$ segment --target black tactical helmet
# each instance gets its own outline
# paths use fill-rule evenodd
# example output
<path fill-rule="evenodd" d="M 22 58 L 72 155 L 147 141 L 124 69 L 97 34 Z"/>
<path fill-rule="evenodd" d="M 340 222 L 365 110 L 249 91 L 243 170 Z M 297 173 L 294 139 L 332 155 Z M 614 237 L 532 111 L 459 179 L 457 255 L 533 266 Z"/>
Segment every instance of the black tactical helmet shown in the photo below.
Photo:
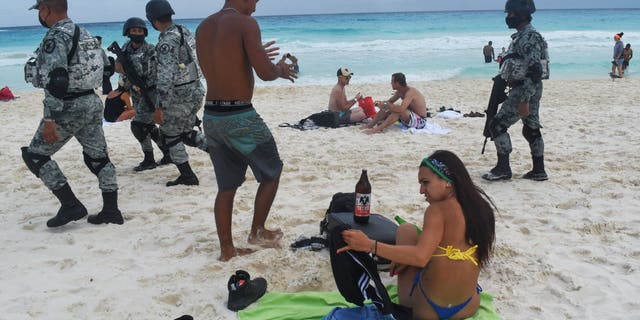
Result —
<path fill-rule="evenodd" d="M 529 15 L 533 14 L 536 10 L 533 0 L 507 0 L 505 7 L 505 12 L 514 12 L 521 15 Z"/>
<path fill-rule="evenodd" d="M 149 21 L 153 21 L 164 16 L 176 14 L 175 13 L 168 1 L 164 0 L 150 0 L 146 5 L 146 16 Z"/>
<path fill-rule="evenodd" d="M 144 29 L 144 35 L 147 36 L 148 34 L 148 30 L 146 26 L 146 24 L 143 19 L 136 17 L 132 17 L 127 20 L 124 24 L 123 29 L 123 36 L 127 36 L 128 34 L 129 29 L 133 28 L 135 27 Z"/>

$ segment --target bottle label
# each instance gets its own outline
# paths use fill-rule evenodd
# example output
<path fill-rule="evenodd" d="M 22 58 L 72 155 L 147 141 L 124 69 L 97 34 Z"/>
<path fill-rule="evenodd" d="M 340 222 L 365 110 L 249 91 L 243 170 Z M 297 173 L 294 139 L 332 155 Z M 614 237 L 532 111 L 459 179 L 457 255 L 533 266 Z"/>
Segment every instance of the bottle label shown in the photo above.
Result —
<path fill-rule="evenodd" d="M 355 214 L 355 216 L 359 216 L 363 217 L 371 215 L 370 214 L 370 207 L 371 195 L 370 193 L 366 194 L 362 193 L 356 193 Z"/>

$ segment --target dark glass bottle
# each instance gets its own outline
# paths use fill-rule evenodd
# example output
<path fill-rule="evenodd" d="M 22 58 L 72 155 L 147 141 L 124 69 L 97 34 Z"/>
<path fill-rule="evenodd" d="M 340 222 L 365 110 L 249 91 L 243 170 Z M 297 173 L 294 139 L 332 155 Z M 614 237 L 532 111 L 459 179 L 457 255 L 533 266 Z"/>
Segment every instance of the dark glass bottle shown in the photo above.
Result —
<path fill-rule="evenodd" d="M 367 223 L 369 219 L 370 215 L 371 191 L 371 187 L 370 183 L 368 179 L 367 170 L 363 169 L 359 180 L 355 188 L 355 200 L 354 221 L 358 223 Z"/>

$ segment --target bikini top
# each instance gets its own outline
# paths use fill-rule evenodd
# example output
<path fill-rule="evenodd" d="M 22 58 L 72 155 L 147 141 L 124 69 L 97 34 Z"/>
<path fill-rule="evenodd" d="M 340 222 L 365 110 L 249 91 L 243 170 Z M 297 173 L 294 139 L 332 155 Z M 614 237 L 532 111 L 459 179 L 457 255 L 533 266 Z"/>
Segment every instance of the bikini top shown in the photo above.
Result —
<path fill-rule="evenodd" d="M 467 260 L 471 261 L 474 265 L 478 266 L 478 262 L 473 256 L 478 246 L 476 245 L 463 252 L 459 249 L 453 248 L 454 247 L 450 245 L 445 248 L 440 246 L 436 247 L 444 251 L 444 253 L 440 254 L 435 254 L 431 256 L 436 257 L 446 257 L 452 260 L 456 260 L 463 261 Z"/>

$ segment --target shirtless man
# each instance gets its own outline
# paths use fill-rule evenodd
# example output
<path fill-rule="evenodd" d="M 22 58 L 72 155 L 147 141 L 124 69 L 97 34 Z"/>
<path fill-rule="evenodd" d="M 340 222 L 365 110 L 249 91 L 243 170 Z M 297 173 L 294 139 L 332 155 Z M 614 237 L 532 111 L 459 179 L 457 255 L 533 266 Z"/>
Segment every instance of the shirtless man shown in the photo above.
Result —
<path fill-rule="evenodd" d="M 296 75 L 285 61 L 285 56 L 274 65 L 270 60 L 277 48 L 268 48 L 273 42 L 261 45 L 261 33 L 256 20 L 250 16 L 255 11 L 258 0 L 226 0 L 223 8 L 218 12 L 206 18 L 199 26 L 196 32 L 197 53 L 200 65 L 208 86 L 204 116 L 204 128 L 218 186 L 214 209 L 216 225 L 221 249 L 219 260 L 226 261 L 235 256 L 247 255 L 255 251 L 248 248 L 236 248 L 233 243 L 231 227 L 234 196 L 238 187 L 244 182 L 247 166 L 251 168 L 259 184 L 255 199 L 253 220 L 248 238 L 248 243 L 265 247 L 277 247 L 283 234 L 280 229 L 270 230 L 265 229 L 265 223 L 278 188 L 279 180 L 283 165 L 271 132 L 251 104 L 254 85 L 253 71 L 263 80 L 270 81 L 280 78 L 287 79 L 293 82 Z"/>
<path fill-rule="evenodd" d="M 367 134 L 374 134 L 380 132 L 397 121 L 398 119 L 405 125 L 410 128 L 423 129 L 427 122 L 427 111 L 425 97 L 415 88 L 407 86 L 405 75 L 402 73 L 396 73 L 392 75 L 391 84 L 392 88 L 397 91 L 388 101 L 377 101 L 376 104 L 380 109 L 373 121 L 364 126 Z M 398 105 L 394 104 L 398 99 L 402 99 L 402 103 Z M 381 120 L 383 122 L 376 126 Z"/>
<path fill-rule="evenodd" d="M 345 90 L 345 86 L 348 85 L 353 74 L 347 68 L 341 67 L 337 72 L 338 83 L 333 88 L 330 95 L 328 109 L 333 112 L 337 112 L 339 115 L 340 123 L 342 124 L 357 123 L 367 118 L 367 117 L 362 108 L 358 107 L 351 109 L 362 96 L 359 92 L 353 99 L 347 100 Z"/>

